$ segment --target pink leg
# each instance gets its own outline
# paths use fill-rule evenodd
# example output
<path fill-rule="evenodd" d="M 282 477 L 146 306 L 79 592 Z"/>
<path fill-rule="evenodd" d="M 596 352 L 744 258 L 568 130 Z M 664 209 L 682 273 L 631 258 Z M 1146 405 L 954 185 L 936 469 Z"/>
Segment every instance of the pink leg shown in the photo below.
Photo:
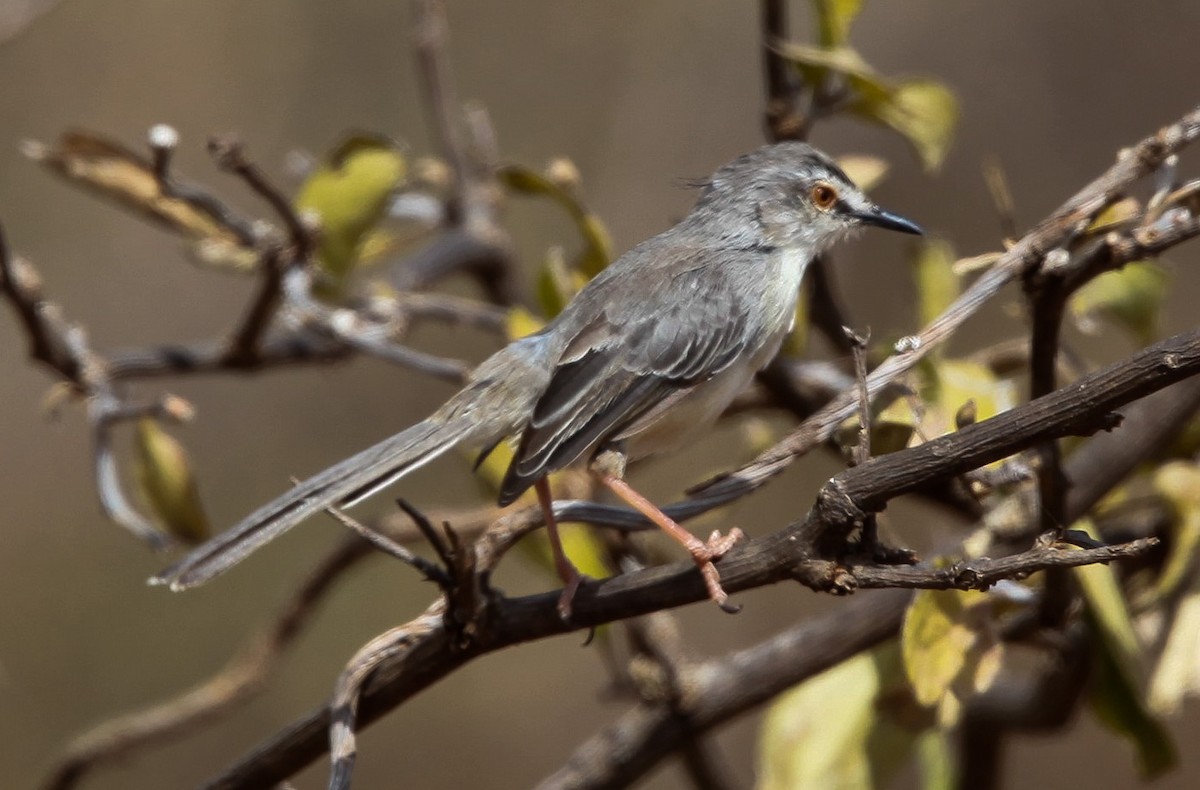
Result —
<path fill-rule="evenodd" d="M 734 528 L 725 537 L 715 530 L 706 544 L 673 520 L 618 476 L 602 471 L 595 471 L 597 478 L 619 497 L 661 528 L 690 552 L 703 577 L 711 599 L 726 612 L 739 612 L 740 607 L 728 603 L 728 595 L 721 586 L 719 574 L 713 562 L 729 551 L 744 535 L 740 529 Z"/>
<path fill-rule="evenodd" d="M 584 577 L 565 554 L 552 508 L 553 498 L 546 477 L 541 477 L 534 485 L 543 512 L 556 570 L 564 583 L 564 588 L 558 603 L 558 613 L 563 620 L 570 620 L 572 600 Z"/>

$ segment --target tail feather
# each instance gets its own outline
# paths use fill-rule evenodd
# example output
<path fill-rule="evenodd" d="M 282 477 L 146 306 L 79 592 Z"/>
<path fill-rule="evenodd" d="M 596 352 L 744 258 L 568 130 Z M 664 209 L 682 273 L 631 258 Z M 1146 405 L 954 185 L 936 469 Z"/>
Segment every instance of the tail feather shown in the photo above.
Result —
<path fill-rule="evenodd" d="M 252 513 L 232 528 L 210 540 L 151 580 L 151 584 L 169 584 L 174 591 L 203 584 L 239 562 L 256 549 L 331 504 L 353 504 L 471 438 L 479 425 L 466 415 L 447 421 L 430 418 L 322 471 Z"/>

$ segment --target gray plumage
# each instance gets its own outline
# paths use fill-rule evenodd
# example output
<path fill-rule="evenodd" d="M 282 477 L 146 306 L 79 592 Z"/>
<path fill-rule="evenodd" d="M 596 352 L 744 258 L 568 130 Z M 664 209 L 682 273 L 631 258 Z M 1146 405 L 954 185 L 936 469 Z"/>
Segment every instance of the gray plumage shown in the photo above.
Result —
<path fill-rule="evenodd" d="M 675 445 L 712 422 L 776 351 L 792 324 L 800 282 L 811 259 L 855 227 L 865 223 L 916 233 L 916 226 L 873 205 L 829 158 L 802 142 L 762 147 L 720 168 L 704 186 L 695 207 L 678 225 L 634 247 L 592 280 L 560 314 L 540 332 L 501 349 L 477 368 L 466 387 L 426 420 L 304 481 L 196 550 L 153 580 L 180 589 L 203 583 L 237 563 L 250 552 L 331 503 L 349 506 L 456 446 L 490 447 L 505 438 L 519 436 L 518 450 L 501 488 L 500 504 L 509 504 L 541 477 L 606 446 L 619 442 L 634 458 Z"/>

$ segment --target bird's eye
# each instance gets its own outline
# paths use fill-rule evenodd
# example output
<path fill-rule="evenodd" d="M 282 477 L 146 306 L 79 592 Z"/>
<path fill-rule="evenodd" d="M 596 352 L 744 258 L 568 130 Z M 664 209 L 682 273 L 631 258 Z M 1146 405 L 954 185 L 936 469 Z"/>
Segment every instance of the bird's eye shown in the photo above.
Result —
<path fill-rule="evenodd" d="M 838 199 L 838 194 L 836 189 L 828 183 L 823 182 L 819 182 L 812 187 L 811 194 L 811 199 L 814 205 L 819 209 L 823 211 L 827 211 L 832 208 Z"/>

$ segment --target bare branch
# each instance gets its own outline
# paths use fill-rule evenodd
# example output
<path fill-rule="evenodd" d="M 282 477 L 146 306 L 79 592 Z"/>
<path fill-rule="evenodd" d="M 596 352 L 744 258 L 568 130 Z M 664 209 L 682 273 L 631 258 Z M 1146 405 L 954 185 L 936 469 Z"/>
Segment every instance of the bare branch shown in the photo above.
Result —
<path fill-rule="evenodd" d="M 732 592 L 792 578 L 820 590 L 850 591 L 858 587 L 897 584 L 909 587 L 987 586 L 999 569 L 1017 575 L 1042 567 L 1099 560 L 1113 556 L 1051 547 L 1035 548 L 1014 565 L 1010 559 L 972 561 L 968 571 L 952 576 L 931 568 L 844 567 L 821 557 L 815 549 L 831 535 L 844 534 L 865 512 L 883 507 L 887 501 L 933 479 L 950 477 L 1009 455 L 1016 449 L 1051 437 L 1092 431 L 1108 423 L 1113 409 L 1200 371 L 1200 329 L 1174 337 L 1040 399 L 925 444 L 877 458 L 839 474 L 822 491 L 808 518 L 768 537 L 749 540 L 719 562 L 724 586 Z M 572 624 L 563 623 L 556 611 L 557 593 L 496 601 L 469 645 L 458 643 L 443 627 L 406 652 L 404 662 L 380 664 L 363 689 L 359 720 L 365 725 L 474 657 L 510 645 L 702 600 L 707 593 L 693 563 L 678 563 L 583 584 L 575 598 Z M 223 788 L 262 786 L 286 777 L 324 752 L 328 714 L 322 710 L 260 749 L 214 783 Z M 1144 552 L 1148 543 L 1092 551 Z"/>

